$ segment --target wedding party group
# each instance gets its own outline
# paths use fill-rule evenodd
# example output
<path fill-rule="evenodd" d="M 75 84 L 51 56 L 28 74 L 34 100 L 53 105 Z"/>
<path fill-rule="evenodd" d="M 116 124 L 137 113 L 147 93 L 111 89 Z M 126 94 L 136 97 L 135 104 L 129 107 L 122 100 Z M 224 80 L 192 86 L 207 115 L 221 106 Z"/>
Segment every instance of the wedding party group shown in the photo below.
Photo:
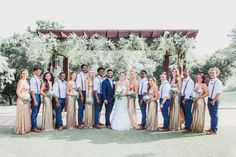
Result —
<path fill-rule="evenodd" d="M 218 127 L 218 109 L 220 102 L 220 96 L 222 92 L 222 82 L 217 78 L 220 72 L 218 68 L 213 68 L 209 69 L 209 80 L 208 84 L 204 73 L 199 73 L 196 77 L 196 83 L 190 78 L 190 70 L 186 68 L 183 72 L 183 78 L 181 78 L 178 68 L 171 69 L 171 76 L 169 80 L 166 72 L 162 72 L 160 76 L 161 83 L 159 88 L 156 78 L 148 75 L 146 70 L 142 70 L 139 74 L 139 80 L 136 71 L 132 70 L 128 74 L 124 72 L 119 73 L 119 79 L 115 82 L 112 69 L 107 69 L 104 77 L 105 69 L 100 66 L 97 70 L 97 76 L 94 70 L 88 69 L 87 65 L 83 64 L 79 73 L 71 72 L 66 80 L 67 75 L 63 72 L 60 73 L 57 80 L 54 80 L 52 74 L 49 72 L 44 73 L 41 80 L 41 68 L 36 66 L 33 70 L 33 77 L 28 81 L 29 74 L 27 69 L 20 70 L 20 79 L 17 86 L 17 102 L 15 134 L 25 134 L 31 131 L 38 133 L 42 131 L 51 131 L 57 129 L 61 131 L 64 129 L 76 129 L 93 128 L 100 129 L 104 126 L 117 131 L 134 129 L 141 130 L 157 130 L 162 132 L 183 130 L 182 133 L 189 133 L 193 132 L 198 133 L 206 131 L 207 135 L 216 135 Z M 210 129 L 204 131 L 205 117 L 205 108 L 208 107 L 210 118 Z M 38 127 L 37 119 L 42 104 L 42 126 Z M 100 123 L 102 107 L 105 106 L 105 124 Z M 159 125 L 158 111 L 160 107 L 163 118 L 163 126 Z M 141 123 L 138 125 L 138 117 L 136 108 L 139 106 L 141 113 Z M 66 122 L 63 123 L 62 113 L 66 111 Z"/>

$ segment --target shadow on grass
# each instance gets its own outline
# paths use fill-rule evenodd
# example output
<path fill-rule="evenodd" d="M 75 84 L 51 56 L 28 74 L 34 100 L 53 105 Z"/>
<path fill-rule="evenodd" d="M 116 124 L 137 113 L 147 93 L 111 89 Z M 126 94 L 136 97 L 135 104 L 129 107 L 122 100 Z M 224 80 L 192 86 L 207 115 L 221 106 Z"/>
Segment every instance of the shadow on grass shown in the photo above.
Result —
<path fill-rule="evenodd" d="M 116 131 L 109 129 L 104 128 L 102 129 L 85 129 L 81 130 L 77 129 L 69 130 L 66 129 L 62 131 L 57 131 L 36 133 L 31 132 L 25 135 L 15 135 L 13 132 L 13 127 L 11 126 L 1 126 L 0 129 L 0 137 L 2 138 L 7 137 L 12 139 L 15 138 L 48 138 L 54 140 L 61 140 L 74 141 L 89 140 L 89 142 L 96 144 L 107 144 L 111 143 L 126 144 L 140 143 L 144 143 L 162 140 L 171 139 L 182 138 L 200 136 L 204 136 L 205 134 L 206 133 L 192 134 L 183 134 L 180 132 L 168 132 L 146 131 L 147 130 L 139 131 L 135 130 L 127 131 Z"/>

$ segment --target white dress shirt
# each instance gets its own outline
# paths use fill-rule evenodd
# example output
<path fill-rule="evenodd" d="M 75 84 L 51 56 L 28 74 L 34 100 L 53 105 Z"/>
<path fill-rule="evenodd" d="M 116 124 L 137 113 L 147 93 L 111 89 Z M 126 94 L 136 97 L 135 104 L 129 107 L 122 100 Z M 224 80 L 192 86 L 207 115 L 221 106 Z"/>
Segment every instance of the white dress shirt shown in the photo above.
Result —
<path fill-rule="evenodd" d="M 139 90 L 138 94 L 140 95 L 144 95 L 144 93 L 147 93 L 148 85 L 148 81 L 146 77 L 140 80 L 139 81 Z"/>
<path fill-rule="evenodd" d="M 216 94 L 221 93 L 222 93 L 222 85 L 221 81 L 217 78 L 213 79 L 212 78 L 209 82 L 208 87 L 209 97 L 212 99 L 214 99 L 216 95 Z"/>
<path fill-rule="evenodd" d="M 164 97 L 168 99 L 170 98 L 170 93 L 171 85 L 170 84 L 167 80 L 163 82 L 162 83 L 160 87 L 160 98 L 164 98 Z"/>
<path fill-rule="evenodd" d="M 98 94 L 102 94 L 102 84 L 103 78 L 101 76 L 97 76 L 94 80 L 94 91 L 97 91 Z"/>
<path fill-rule="evenodd" d="M 194 92 L 194 84 L 193 80 L 189 77 L 184 79 L 183 78 L 183 82 L 181 91 L 181 95 L 185 97 L 185 99 L 189 99 L 191 94 Z"/>
<path fill-rule="evenodd" d="M 83 91 L 86 91 L 85 83 L 86 77 L 87 79 L 87 74 L 86 74 L 82 72 L 81 72 L 77 74 L 76 83 L 77 88 L 79 88 Z"/>
<path fill-rule="evenodd" d="M 55 83 L 54 81 L 53 87 L 53 91 L 56 95 L 58 98 L 66 98 L 66 81 L 63 81 L 59 79 L 59 81 L 58 79 Z"/>
<path fill-rule="evenodd" d="M 30 79 L 30 91 L 32 91 L 36 94 L 40 94 L 40 90 L 42 83 L 40 77 L 39 77 L 35 75 Z"/>
<path fill-rule="evenodd" d="M 113 88 L 113 78 L 108 78 L 109 81 L 112 88 Z"/>

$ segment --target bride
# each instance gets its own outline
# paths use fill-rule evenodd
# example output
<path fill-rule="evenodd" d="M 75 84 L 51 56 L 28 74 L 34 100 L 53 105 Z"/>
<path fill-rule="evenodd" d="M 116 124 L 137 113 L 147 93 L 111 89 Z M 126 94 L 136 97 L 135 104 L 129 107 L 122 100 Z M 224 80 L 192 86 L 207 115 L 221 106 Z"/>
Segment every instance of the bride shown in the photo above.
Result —
<path fill-rule="evenodd" d="M 115 101 L 115 105 L 114 103 L 115 109 L 111 122 L 111 128 L 114 130 L 129 130 L 131 129 L 130 120 L 128 113 L 128 99 L 126 95 L 128 91 L 130 88 L 129 82 L 126 79 L 126 75 L 123 71 L 121 74 L 120 72 L 119 80 L 116 84 L 115 87 L 116 93 L 121 93 L 120 96 L 116 96 Z"/>

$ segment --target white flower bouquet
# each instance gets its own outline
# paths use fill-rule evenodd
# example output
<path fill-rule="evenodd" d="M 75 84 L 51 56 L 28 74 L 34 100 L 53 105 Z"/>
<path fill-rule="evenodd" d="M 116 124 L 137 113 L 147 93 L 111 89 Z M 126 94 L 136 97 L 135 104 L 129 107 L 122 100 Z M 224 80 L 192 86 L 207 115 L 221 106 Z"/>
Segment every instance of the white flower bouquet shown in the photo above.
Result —
<path fill-rule="evenodd" d="M 93 98 L 91 97 L 87 97 L 86 100 L 86 104 L 88 105 L 92 105 L 93 103 Z"/>
<path fill-rule="evenodd" d="M 146 95 L 144 96 L 143 97 L 143 101 L 147 103 L 151 101 L 151 97 L 147 95 Z"/>
<path fill-rule="evenodd" d="M 193 92 L 192 94 L 191 92 L 190 99 L 194 101 L 198 100 L 198 98 L 202 95 L 198 92 Z"/>
<path fill-rule="evenodd" d="M 75 92 L 70 93 L 70 96 L 74 97 L 78 99 L 79 97 L 79 93 L 77 91 L 73 91 Z"/>
<path fill-rule="evenodd" d="M 179 91 L 178 87 L 177 86 L 173 86 L 170 90 L 170 94 L 173 95 L 177 95 Z"/>
<path fill-rule="evenodd" d="M 51 97 L 49 98 L 56 96 L 56 95 L 53 91 L 49 91 L 47 94 L 47 97 Z"/>
<path fill-rule="evenodd" d="M 123 93 L 124 93 L 124 88 L 120 87 L 118 87 L 115 92 L 115 97 L 119 99 L 121 98 Z"/>
<path fill-rule="evenodd" d="M 128 91 L 130 92 L 127 92 L 126 96 L 129 98 L 134 98 L 132 99 L 136 98 L 136 96 L 134 92 L 132 91 Z"/>
<path fill-rule="evenodd" d="M 26 93 L 21 96 L 21 100 L 25 103 L 29 103 L 31 100 L 30 94 Z"/>

